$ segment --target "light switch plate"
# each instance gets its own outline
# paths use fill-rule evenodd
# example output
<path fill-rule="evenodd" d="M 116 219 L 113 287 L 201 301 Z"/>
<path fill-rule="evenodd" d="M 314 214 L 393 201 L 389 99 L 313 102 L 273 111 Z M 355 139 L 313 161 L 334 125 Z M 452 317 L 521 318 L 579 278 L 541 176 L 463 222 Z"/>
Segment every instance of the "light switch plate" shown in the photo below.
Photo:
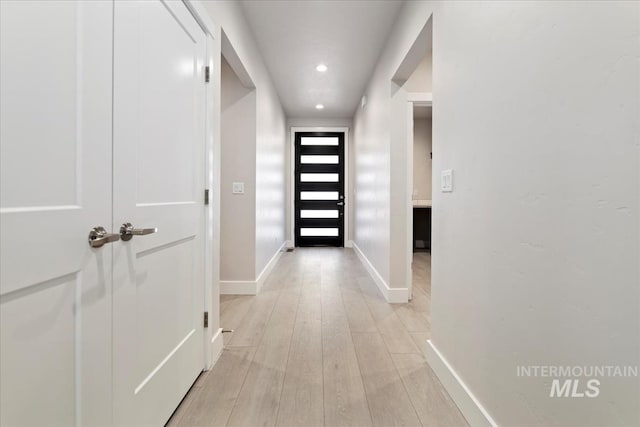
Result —
<path fill-rule="evenodd" d="M 235 194 L 244 194 L 244 183 L 242 182 L 234 182 L 233 184 L 232 193 Z"/>
<path fill-rule="evenodd" d="M 441 191 L 444 192 L 452 192 L 453 190 L 453 171 L 450 169 L 446 170 L 441 171 Z"/>

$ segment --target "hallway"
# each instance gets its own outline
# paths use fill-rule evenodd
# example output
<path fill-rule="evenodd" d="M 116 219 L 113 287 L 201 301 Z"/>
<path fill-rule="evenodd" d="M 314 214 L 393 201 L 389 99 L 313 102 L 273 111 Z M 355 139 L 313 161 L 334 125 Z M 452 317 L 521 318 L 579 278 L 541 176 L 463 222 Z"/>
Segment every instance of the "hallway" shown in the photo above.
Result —
<path fill-rule="evenodd" d="M 460 426 L 468 425 L 425 361 L 423 353 L 429 333 L 430 287 L 428 283 L 429 254 L 417 254 L 413 301 L 408 304 L 387 304 L 352 249 L 300 248 L 283 254 L 259 296 L 221 296 L 221 326 L 235 331 L 224 336 L 225 348 L 215 368 L 201 375 L 169 422 L 168 426 L 255 426 L 259 425 L 304 426 L 364 426 L 419 425 Z"/>

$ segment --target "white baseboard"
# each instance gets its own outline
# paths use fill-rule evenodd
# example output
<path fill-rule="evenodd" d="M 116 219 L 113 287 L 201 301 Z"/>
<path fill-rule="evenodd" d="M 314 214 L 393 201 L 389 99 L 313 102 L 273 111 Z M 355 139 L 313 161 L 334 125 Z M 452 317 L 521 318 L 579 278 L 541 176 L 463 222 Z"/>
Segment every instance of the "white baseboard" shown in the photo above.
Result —
<path fill-rule="evenodd" d="M 211 347 L 212 363 L 208 368 L 208 370 L 212 369 L 217 362 L 222 352 L 224 346 L 223 339 L 222 328 L 219 328 L 212 338 L 210 343 Z"/>
<path fill-rule="evenodd" d="M 344 247 L 349 248 L 353 248 L 354 242 L 352 240 L 348 240 L 346 241 L 345 242 Z"/>
<path fill-rule="evenodd" d="M 427 340 L 427 350 L 426 357 L 429 364 L 470 425 L 476 427 L 476 426 L 497 427 L 498 425 L 472 393 L 453 368 L 435 346 L 431 340 Z"/>
<path fill-rule="evenodd" d="M 220 281 L 220 295 L 257 295 L 282 254 L 287 242 L 285 241 L 279 248 L 264 268 L 256 280 L 250 281 Z"/>
<path fill-rule="evenodd" d="M 286 246 L 286 240 L 278 249 L 271 259 L 264 268 L 256 280 L 257 285 L 256 288 L 256 292 L 259 292 L 274 268 L 282 254 Z"/>
<path fill-rule="evenodd" d="M 367 258 L 355 242 L 351 243 L 358 257 L 361 261 L 385 298 L 388 303 L 408 303 L 409 288 L 390 288 L 386 282 Z"/>
<path fill-rule="evenodd" d="M 294 248 L 294 245 L 292 241 L 290 240 L 286 240 L 285 243 L 285 248 Z"/>
<path fill-rule="evenodd" d="M 257 281 L 220 281 L 220 295 L 257 295 Z"/>

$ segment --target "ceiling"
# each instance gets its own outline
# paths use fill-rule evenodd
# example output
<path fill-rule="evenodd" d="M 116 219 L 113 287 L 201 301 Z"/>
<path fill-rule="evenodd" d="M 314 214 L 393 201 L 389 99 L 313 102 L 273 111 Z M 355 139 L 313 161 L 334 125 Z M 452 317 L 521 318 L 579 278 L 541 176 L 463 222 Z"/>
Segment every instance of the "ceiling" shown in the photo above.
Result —
<path fill-rule="evenodd" d="M 308 0 L 286 1 L 245 1 L 241 2 L 246 18 L 253 31 L 264 60 L 273 80 L 287 116 L 298 118 L 352 118 L 403 2 L 404 1 L 344 1 L 328 0 L 322 1 Z M 316 72 L 316 66 L 321 63 L 329 67 L 325 73 Z M 325 108 L 321 110 L 315 108 L 316 104 L 323 104 Z"/>

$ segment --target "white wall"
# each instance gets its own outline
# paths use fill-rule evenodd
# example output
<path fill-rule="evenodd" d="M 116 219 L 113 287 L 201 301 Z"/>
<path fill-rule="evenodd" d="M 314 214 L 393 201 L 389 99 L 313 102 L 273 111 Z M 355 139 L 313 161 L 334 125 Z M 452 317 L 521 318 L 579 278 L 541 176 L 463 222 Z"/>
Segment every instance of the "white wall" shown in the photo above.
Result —
<path fill-rule="evenodd" d="M 390 244 L 390 151 L 389 97 L 390 84 L 378 66 L 367 91 L 367 103 L 364 109 L 358 109 L 354 118 L 353 137 L 354 142 L 355 172 L 354 182 L 355 188 L 355 220 L 354 241 L 384 281 L 389 282 Z"/>
<path fill-rule="evenodd" d="M 408 79 L 403 86 L 404 90 L 408 92 L 432 92 L 432 53 L 430 50 L 422 60 Z"/>
<path fill-rule="evenodd" d="M 414 125 L 413 165 L 413 199 L 420 200 L 431 200 L 432 196 L 432 161 L 431 157 L 432 147 L 432 138 L 431 134 L 432 124 L 430 118 L 414 118 Z"/>
<path fill-rule="evenodd" d="M 256 227 L 256 92 L 254 88 L 245 88 L 227 62 L 223 57 L 221 71 L 221 159 L 221 241 L 220 280 L 225 281 L 251 281 L 255 279 L 255 272 L 246 266 L 255 264 Z M 244 182 L 244 194 L 232 194 L 232 186 L 234 182 Z"/>
<path fill-rule="evenodd" d="M 246 249 L 255 251 L 255 262 L 247 268 L 257 278 L 284 242 L 285 236 L 285 161 L 286 119 L 277 94 L 256 44 L 251 30 L 248 26 L 238 2 L 230 1 L 203 1 L 204 5 L 212 20 L 222 27 L 255 86 L 256 110 L 255 181 L 255 247 Z M 231 188 L 221 189 L 230 193 Z"/>
<path fill-rule="evenodd" d="M 357 112 L 354 122 L 356 161 L 356 242 L 383 277 L 390 278 L 391 152 L 400 148 L 391 143 L 391 78 L 419 32 L 433 11 L 433 127 L 434 171 L 454 169 L 454 193 L 433 192 L 432 342 L 497 424 L 505 426 L 619 426 L 640 424 L 638 379 L 603 378 L 599 398 L 549 399 L 549 378 L 517 378 L 517 365 L 637 365 L 640 358 L 640 189 L 639 98 L 639 3 L 629 2 L 425 2 L 406 2 L 366 91 L 369 103 Z"/>

